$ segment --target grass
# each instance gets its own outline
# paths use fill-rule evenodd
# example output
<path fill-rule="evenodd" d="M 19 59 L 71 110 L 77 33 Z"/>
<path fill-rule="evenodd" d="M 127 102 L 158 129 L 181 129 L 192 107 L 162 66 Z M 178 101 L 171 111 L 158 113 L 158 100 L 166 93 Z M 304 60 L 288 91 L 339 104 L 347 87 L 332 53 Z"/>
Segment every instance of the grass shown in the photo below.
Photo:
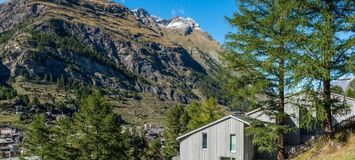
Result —
<path fill-rule="evenodd" d="M 339 142 L 335 140 L 331 141 L 333 142 L 327 143 L 321 140 L 315 143 L 311 149 L 294 159 L 297 160 L 354 160 L 355 158 L 355 134 L 351 133 L 348 140 L 345 144 L 343 143 L 339 143 Z"/>
<path fill-rule="evenodd" d="M 42 102 L 46 102 L 63 101 L 63 99 L 67 96 L 69 96 L 75 98 L 72 93 L 68 92 L 64 92 L 63 90 L 58 90 L 56 85 L 49 85 L 35 84 L 30 82 L 18 81 L 16 82 L 11 84 L 16 90 L 19 95 L 29 95 L 31 99 L 35 97 L 36 97 Z"/>
<path fill-rule="evenodd" d="M 0 114 L 0 123 L 11 123 L 19 121 L 19 116 L 17 115 L 6 114 L 2 113 L 4 114 Z"/>
<path fill-rule="evenodd" d="M 114 109 L 117 113 L 121 114 L 124 119 L 128 121 L 127 122 L 138 125 L 143 125 L 143 124 L 148 122 L 164 126 L 165 119 L 165 115 L 170 107 L 175 105 L 177 104 L 176 102 L 168 101 L 163 101 L 159 100 L 159 98 L 149 93 L 141 93 L 142 100 L 137 100 L 130 98 L 125 98 L 121 101 L 117 101 L 116 99 L 111 99 L 109 100 L 110 104 L 114 107 Z"/>
<path fill-rule="evenodd" d="M 135 23 L 136 21 L 134 16 L 130 14 L 127 15 L 123 18 L 118 18 L 114 16 L 114 14 L 102 11 L 97 11 L 94 13 L 88 12 L 90 9 L 80 6 L 76 6 L 76 8 L 68 7 L 64 7 L 54 3 L 36 0 L 26 5 L 40 4 L 48 6 L 50 8 L 46 11 L 47 13 L 40 19 L 44 20 L 49 19 L 59 19 L 66 20 L 70 19 L 69 21 L 94 27 L 99 27 L 109 32 L 114 33 L 115 39 L 124 39 L 128 37 L 122 36 L 122 31 L 126 31 L 129 33 L 136 34 L 140 33 L 145 35 L 143 38 L 148 41 L 149 40 L 161 41 L 161 40 L 156 33 L 148 29 L 149 28 L 140 27 Z M 100 1 L 99 5 L 107 5 L 110 3 L 104 3 Z"/>

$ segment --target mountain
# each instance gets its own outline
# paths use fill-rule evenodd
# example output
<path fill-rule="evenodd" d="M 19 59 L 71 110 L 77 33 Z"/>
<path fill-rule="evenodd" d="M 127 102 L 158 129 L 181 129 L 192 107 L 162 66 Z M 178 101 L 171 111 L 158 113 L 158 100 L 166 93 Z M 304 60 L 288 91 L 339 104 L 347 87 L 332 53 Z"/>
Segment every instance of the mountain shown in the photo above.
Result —
<path fill-rule="evenodd" d="M 201 91 L 204 87 L 203 82 L 213 78 L 214 73 L 218 72 L 220 64 L 217 54 L 222 47 L 191 18 L 176 17 L 168 20 L 151 15 L 143 9 L 131 10 L 120 4 L 104 0 L 12 0 L 0 5 L 0 74 L 2 83 L 8 82 L 19 94 L 27 94 L 33 97 L 38 97 L 43 101 L 55 102 L 61 101 L 67 97 L 76 97 L 70 90 L 59 91 L 52 88 L 56 84 L 51 82 L 63 79 L 66 83 L 97 87 L 108 90 L 108 95 L 118 109 L 127 111 L 127 115 L 137 116 L 137 114 L 143 114 L 141 118 L 152 116 L 146 115 L 148 111 L 155 114 L 156 110 L 165 109 L 173 104 L 187 103 L 205 96 Z M 131 94 L 140 96 L 139 98 L 129 99 Z M 137 111 L 143 106 L 147 106 L 141 111 Z"/>

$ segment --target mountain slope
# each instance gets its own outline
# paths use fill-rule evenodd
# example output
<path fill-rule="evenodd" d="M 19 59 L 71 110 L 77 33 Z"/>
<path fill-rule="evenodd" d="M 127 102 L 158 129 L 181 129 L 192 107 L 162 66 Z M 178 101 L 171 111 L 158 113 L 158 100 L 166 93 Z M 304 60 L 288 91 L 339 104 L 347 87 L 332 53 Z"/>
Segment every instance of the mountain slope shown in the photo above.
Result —
<path fill-rule="evenodd" d="M 196 22 L 189 18 L 176 17 L 170 20 L 166 20 L 153 16 L 141 9 L 132 11 L 122 5 L 104 0 L 12 0 L 7 3 L 0 5 L 0 69 L 1 83 L 9 80 L 11 85 L 22 94 L 33 94 L 36 90 L 40 96 L 49 94 L 49 97 L 59 97 L 69 93 L 57 93 L 50 82 L 46 88 L 36 84 L 40 78 L 51 82 L 62 79 L 66 82 L 109 89 L 117 93 L 127 92 L 137 94 L 148 95 L 148 100 L 144 97 L 137 101 L 124 103 L 119 102 L 117 106 L 129 109 L 129 107 L 149 103 L 147 109 L 153 112 L 160 108 L 165 108 L 174 103 L 187 103 L 204 95 L 195 92 L 199 83 L 213 76 L 214 72 L 218 71 L 219 65 L 218 58 L 219 44 L 200 28 Z M 33 88 L 28 91 L 25 86 Z"/>

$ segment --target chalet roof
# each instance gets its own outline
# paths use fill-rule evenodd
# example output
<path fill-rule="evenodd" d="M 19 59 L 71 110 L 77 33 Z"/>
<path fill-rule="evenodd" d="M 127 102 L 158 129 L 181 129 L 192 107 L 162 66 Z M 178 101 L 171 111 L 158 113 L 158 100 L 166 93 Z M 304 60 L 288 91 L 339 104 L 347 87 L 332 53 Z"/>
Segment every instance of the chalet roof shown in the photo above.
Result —
<path fill-rule="evenodd" d="M 245 113 L 246 116 L 252 115 L 253 114 L 261 110 L 262 110 L 262 108 L 259 108 L 255 109 L 249 112 Z"/>
<path fill-rule="evenodd" d="M 332 96 L 346 99 L 346 100 L 355 102 L 355 99 L 353 98 L 344 96 L 344 95 L 332 93 Z M 246 116 L 249 116 L 253 114 L 262 110 L 263 108 L 260 107 L 260 108 L 255 109 L 249 112 L 245 113 Z"/>
<path fill-rule="evenodd" d="M 177 140 L 178 141 L 180 141 L 186 137 L 187 137 L 193 134 L 209 127 L 224 121 L 231 118 L 248 125 L 250 125 L 250 121 L 249 123 L 248 120 L 242 117 L 241 117 L 234 115 L 230 115 L 225 117 L 224 117 L 216 121 L 210 123 L 206 125 L 189 132 L 183 135 L 178 137 Z"/>
<path fill-rule="evenodd" d="M 349 97 L 339 94 L 332 93 L 333 96 L 344 98 L 349 101 L 354 101 L 355 103 L 355 99 L 350 97 Z"/>

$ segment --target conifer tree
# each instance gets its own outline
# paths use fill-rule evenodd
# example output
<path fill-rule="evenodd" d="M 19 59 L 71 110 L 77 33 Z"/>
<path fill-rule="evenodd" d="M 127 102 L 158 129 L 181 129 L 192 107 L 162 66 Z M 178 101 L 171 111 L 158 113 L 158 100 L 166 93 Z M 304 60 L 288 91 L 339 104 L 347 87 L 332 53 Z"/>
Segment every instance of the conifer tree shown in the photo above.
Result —
<path fill-rule="evenodd" d="M 84 99 L 80 106 L 79 110 L 76 114 L 74 120 L 74 124 L 76 127 L 76 134 L 79 135 L 74 141 L 79 147 L 81 151 L 80 158 L 78 159 L 113 159 L 119 157 L 123 158 L 127 149 L 123 143 L 124 141 L 124 137 L 122 133 L 121 126 L 123 122 L 121 118 L 118 114 L 112 112 L 112 109 L 105 98 L 97 91 L 96 91 Z"/>
<path fill-rule="evenodd" d="M 41 105 L 41 104 L 38 98 L 36 97 L 35 96 L 32 100 L 31 105 L 33 105 L 37 106 Z"/>
<path fill-rule="evenodd" d="M 147 150 L 146 157 L 147 160 L 163 160 L 161 153 L 161 141 L 159 137 L 158 139 L 154 139 L 149 145 Z"/>
<path fill-rule="evenodd" d="M 63 75 L 62 74 L 59 80 L 59 83 L 61 87 L 64 87 L 65 85 L 65 80 Z"/>
<path fill-rule="evenodd" d="M 354 52 L 355 40 L 354 34 L 355 28 L 354 22 L 355 2 L 351 0 L 312 0 L 308 1 L 300 1 L 302 6 L 302 13 L 298 16 L 302 16 L 305 22 L 298 26 L 299 33 L 298 38 L 298 53 L 302 62 L 297 67 L 296 77 L 303 80 L 302 86 L 307 91 L 316 92 L 313 93 L 316 103 L 314 108 L 317 113 L 317 121 L 321 122 L 327 139 L 330 140 L 333 133 L 332 120 L 332 113 L 336 112 L 337 109 L 342 107 L 335 105 L 331 95 L 332 93 L 331 84 L 333 80 L 337 80 L 341 77 L 352 72 L 355 65 L 355 56 Z"/>
<path fill-rule="evenodd" d="M 143 135 L 143 131 L 135 130 L 137 129 L 133 129 L 130 131 L 128 130 L 124 131 L 124 142 L 121 142 L 125 144 L 127 149 L 125 153 L 126 157 L 130 160 L 134 160 L 143 159 L 144 156 L 145 158 L 146 147 L 147 149 L 147 144 Z"/>
<path fill-rule="evenodd" d="M 193 102 L 187 107 L 187 111 L 190 118 L 190 119 L 187 125 L 189 131 L 200 127 L 209 123 L 217 120 L 221 118 L 225 115 L 225 112 L 222 107 L 217 104 L 217 100 L 216 99 L 211 97 L 201 103 L 197 102 Z"/>
<path fill-rule="evenodd" d="M 123 132 L 122 127 L 123 121 L 118 114 L 114 113 L 105 98 L 96 90 L 94 93 L 85 98 L 82 102 L 78 111 L 73 118 L 65 118 L 60 120 L 53 124 L 46 125 L 46 119 L 44 115 L 36 117 L 26 131 L 26 135 L 24 147 L 26 154 L 23 156 L 38 156 L 42 159 L 56 159 L 60 160 L 73 159 L 85 159 L 92 160 L 113 159 L 111 160 L 122 159 L 140 159 L 143 155 L 143 151 L 145 146 L 144 139 L 136 132 L 130 132 L 128 129 Z"/>
<path fill-rule="evenodd" d="M 251 125 L 248 130 L 253 137 L 253 143 L 258 146 L 258 150 L 271 152 L 276 149 L 277 153 L 277 159 L 281 160 L 285 159 L 285 152 L 284 135 L 292 130 L 285 123 L 286 115 L 284 111 L 286 102 L 286 97 L 290 96 L 289 92 L 296 83 L 293 75 L 294 55 L 292 40 L 296 33 L 297 26 L 300 20 L 297 16 L 297 11 L 298 3 L 294 0 L 240 0 L 238 9 L 231 18 L 227 18 L 230 24 L 237 29 L 236 33 L 231 33 L 227 35 L 227 41 L 226 45 L 228 50 L 224 56 L 227 61 L 230 77 L 234 78 L 230 86 L 230 90 L 243 99 L 251 106 L 258 107 L 262 107 L 265 112 L 275 119 L 276 123 L 273 123 L 261 125 Z M 258 133 L 268 133 L 268 136 Z M 234 79 L 238 83 L 233 82 Z M 258 124 L 264 123 L 254 123 Z"/>
<path fill-rule="evenodd" d="M 341 94 L 339 95 L 344 95 L 345 93 L 345 91 L 341 88 L 343 87 L 338 86 L 334 86 L 331 88 L 332 92 L 332 93 Z"/>
<path fill-rule="evenodd" d="M 43 114 L 38 116 L 34 117 L 33 121 L 27 130 L 27 134 L 25 134 L 29 136 L 26 137 L 24 147 L 26 148 L 26 152 L 24 156 L 37 156 L 41 158 L 42 159 L 51 159 L 54 153 L 53 150 L 54 149 L 52 145 L 51 134 L 50 128 L 46 125 L 46 118 Z"/>
<path fill-rule="evenodd" d="M 166 140 L 166 144 L 163 150 L 163 154 L 166 159 L 170 159 L 178 154 L 179 146 L 178 142 L 176 141 L 177 137 L 181 135 L 187 131 L 187 125 L 189 121 L 189 117 L 187 112 L 184 107 L 185 106 L 179 105 L 172 107 L 167 114 L 166 119 L 166 127 L 165 131 L 164 136 Z"/>

